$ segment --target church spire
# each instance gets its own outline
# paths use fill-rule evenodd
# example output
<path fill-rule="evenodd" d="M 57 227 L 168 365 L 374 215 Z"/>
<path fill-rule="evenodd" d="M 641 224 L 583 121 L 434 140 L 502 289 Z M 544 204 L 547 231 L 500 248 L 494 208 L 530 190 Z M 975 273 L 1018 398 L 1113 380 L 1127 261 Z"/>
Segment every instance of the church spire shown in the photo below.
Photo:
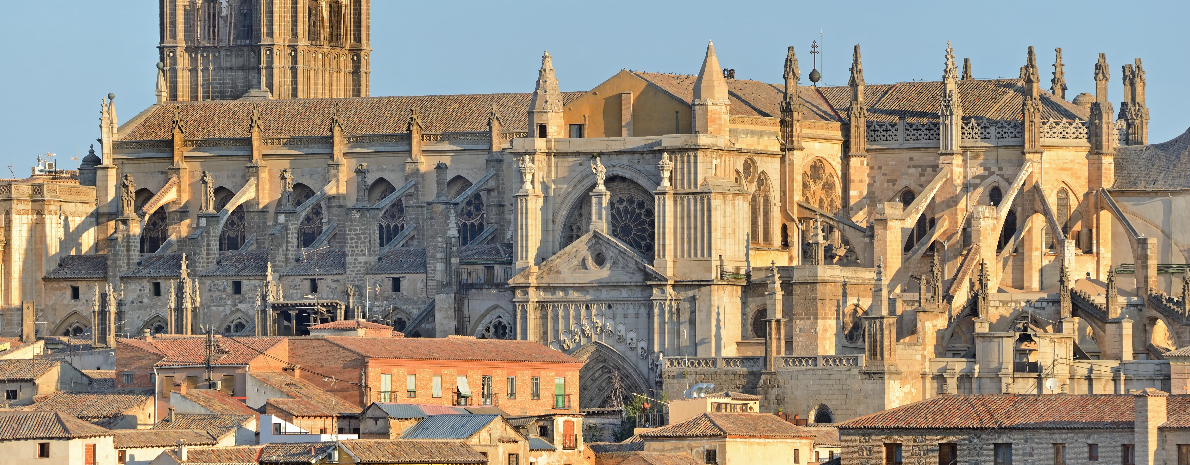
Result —
<path fill-rule="evenodd" d="M 1026 65 L 1022 66 L 1020 72 L 1020 77 L 1024 87 L 1024 100 L 1022 105 L 1024 150 L 1025 153 L 1041 153 L 1040 140 L 1041 110 L 1039 80 L 1039 75 L 1034 47 L 1029 45 Z"/>
<path fill-rule="evenodd" d="M 794 46 L 789 46 L 786 59 L 784 64 L 783 77 L 785 81 L 784 98 L 781 108 L 782 114 L 782 138 L 788 150 L 802 150 L 800 121 L 802 116 L 802 104 L 799 91 L 800 72 Z"/>
<path fill-rule="evenodd" d="M 800 72 L 794 47 L 789 45 L 784 67 L 783 76 L 785 82 L 784 99 L 787 105 L 800 107 L 801 102 L 798 93 L 798 84 L 800 80 Z"/>
<path fill-rule="evenodd" d="M 947 154 L 957 154 L 960 150 L 963 115 L 958 86 L 959 77 L 952 46 L 948 40 L 943 79 L 943 87 L 939 110 L 941 124 L 940 143 L 940 153 Z"/>
<path fill-rule="evenodd" d="M 1068 88 L 1064 76 L 1064 65 L 1062 59 L 1062 48 L 1055 48 L 1056 55 L 1055 62 L 1053 65 L 1054 69 L 1053 74 L 1053 78 L 1051 81 L 1051 93 L 1056 97 L 1060 99 L 1065 99 L 1065 92 Z"/>
<path fill-rule="evenodd" d="M 562 137 L 562 97 L 552 64 L 552 58 L 547 50 L 543 56 L 539 75 L 529 108 L 529 129 L 533 137 L 540 138 L 553 138 Z"/>
<path fill-rule="evenodd" d="M 862 66 L 860 45 L 856 44 L 853 50 L 853 61 L 850 69 L 851 75 L 848 84 L 852 91 L 850 106 L 848 110 L 849 128 L 849 150 L 848 155 L 854 157 L 861 157 L 866 156 L 866 116 L 865 85 Z"/>
<path fill-rule="evenodd" d="M 709 43 L 703 63 L 694 86 L 693 102 L 694 128 L 696 133 L 727 136 L 729 123 L 729 104 L 728 87 L 714 49 L 713 43 Z"/>
<path fill-rule="evenodd" d="M 972 73 L 971 63 L 969 58 L 964 58 L 963 69 L 961 79 L 964 80 L 969 80 L 974 79 Z"/>
<path fill-rule="evenodd" d="M 1110 69 L 1104 53 L 1100 53 L 1098 61 L 1095 66 L 1095 100 L 1091 105 L 1089 127 L 1089 136 L 1091 143 L 1091 152 L 1097 154 L 1108 154 L 1114 152 L 1112 133 L 1115 129 L 1113 119 L 1113 108 L 1108 98 L 1108 85 L 1110 78 Z"/>

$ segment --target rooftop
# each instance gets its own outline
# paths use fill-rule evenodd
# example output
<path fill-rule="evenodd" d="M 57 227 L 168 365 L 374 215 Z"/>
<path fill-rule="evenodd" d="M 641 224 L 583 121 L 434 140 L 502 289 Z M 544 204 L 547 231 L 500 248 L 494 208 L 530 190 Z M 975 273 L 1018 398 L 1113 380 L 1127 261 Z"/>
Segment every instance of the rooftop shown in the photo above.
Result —
<path fill-rule="evenodd" d="M 120 417 L 139 408 L 151 408 L 153 399 L 151 394 L 141 395 L 117 393 L 76 393 L 59 391 L 37 401 L 33 404 L 22 409 L 28 411 L 61 412 L 91 422 L 99 422 Z"/>
<path fill-rule="evenodd" d="M 393 327 L 377 323 L 360 320 L 342 320 L 310 326 L 308 329 L 313 330 L 335 330 L 366 329 L 387 330 L 391 331 Z"/>
<path fill-rule="evenodd" d="M 447 406 L 432 404 L 416 404 L 376 402 L 371 404 L 379 408 L 387 414 L 389 418 L 396 419 L 421 419 L 431 415 L 452 414 L 466 414 L 468 412 L 460 407 Z"/>
<path fill-rule="evenodd" d="M 18 359 L 4 359 L 0 361 L 0 381 L 10 382 L 15 381 L 32 381 L 44 375 L 56 367 L 60 362 L 48 360 Z"/>
<path fill-rule="evenodd" d="M 811 434 L 771 414 L 757 413 L 705 413 L 689 420 L 640 433 L 642 438 L 699 438 L 722 437 L 751 438 L 811 438 Z"/>
<path fill-rule="evenodd" d="M 200 276 L 215 277 L 223 276 L 230 277 L 244 276 L 249 277 L 263 277 L 267 271 L 268 257 L 267 250 L 251 250 L 247 251 L 229 251 L 221 252 L 216 260 L 215 265 L 201 273 Z"/>
<path fill-rule="evenodd" d="M 174 430 L 181 429 L 186 430 L 193 429 L 207 431 L 212 437 L 221 438 L 234 431 L 256 417 L 251 415 L 203 414 L 174 414 L 172 421 L 168 418 L 162 420 L 153 426 L 153 430 Z"/>
<path fill-rule="evenodd" d="M 67 255 L 62 257 L 59 261 L 58 266 L 45 275 L 47 279 L 105 279 L 107 276 L 107 261 L 108 255 L 104 254 L 96 255 Z"/>
<path fill-rule="evenodd" d="M 217 440 L 204 430 L 186 430 L 182 429 L 172 430 L 142 429 L 122 429 L 111 431 L 114 435 L 114 448 L 119 449 L 146 448 L 161 448 L 176 447 L 181 440 L 190 446 L 217 445 Z"/>
<path fill-rule="evenodd" d="M 187 460 L 181 461 L 176 453 L 176 449 L 168 449 L 163 453 L 169 455 L 175 462 L 196 465 L 204 464 L 217 465 L 257 465 L 262 450 L 265 446 L 254 445 L 250 446 L 210 447 L 201 447 L 187 448 Z"/>
<path fill-rule="evenodd" d="M 1184 134 L 1163 143 L 1139 146 L 1128 146 L 1117 148 L 1115 158 L 1115 178 L 1112 189 L 1143 189 L 1148 190 L 1171 189 L 1190 189 L 1190 128 Z"/>
<path fill-rule="evenodd" d="M 368 271 L 369 274 L 417 274 L 426 272 L 426 250 L 423 248 L 415 248 L 397 247 L 387 251 L 378 258 L 376 263 L 372 265 Z"/>
<path fill-rule="evenodd" d="M 162 359 L 155 364 L 159 367 L 174 366 L 196 366 L 205 364 L 207 353 L 206 336 L 156 336 L 151 339 L 120 339 L 119 343 L 162 355 Z M 232 366 L 247 365 L 259 357 L 267 357 L 263 353 L 286 341 L 284 337 L 233 337 L 213 336 L 215 349 L 212 364 L 222 366 Z"/>
<path fill-rule="evenodd" d="M 499 415 L 481 414 L 469 414 L 465 415 L 431 415 L 413 425 L 402 434 L 401 439 L 444 439 L 455 440 L 468 439 L 489 424 L 498 419 Z"/>
<path fill-rule="evenodd" d="M 514 361 L 548 363 L 581 363 L 577 359 L 536 342 L 526 341 L 462 338 L 367 338 L 326 336 L 327 340 L 348 350 L 369 358 L 418 360 Z"/>
<path fill-rule="evenodd" d="M 0 412 L 0 441 L 15 440 L 56 439 L 71 439 L 86 438 L 113 435 L 110 431 L 62 412 Z"/>
<path fill-rule="evenodd" d="M 946 395 L 863 416 L 838 424 L 840 430 L 883 428 L 908 429 L 1052 429 L 1073 430 L 1096 429 L 1131 429 L 1133 425 L 1134 395 L 1050 395 L 1042 396 L 1010 395 Z M 1168 396 L 1169 427 L 1190 416 L 1190 396 Z"/>
<path fill-rule="evenodd" d="M 267 372 L 252 372 L 251 376 L 280 391 L 291 398 L 277 398 L 269 399 L 268 403 L 295 416 L 319 417 L 326 416 L 355 415 L 362 411 L 360 407 L 328 392 L 309 382 L 283 373 Z"/>
<path fill-rule="evenodd" d="M 358 463 L 397 464 L 479 464 L 487 463 L 486 456 L 476 451 L 463 442 L 453 441 L 405 440 L 344 440 L 339 443 L 352 454 Z"/>
<path fill-rule="evenodd" d="M 222 391 L 205 389 L 190 389 L 180 396 L 198 405 L 214 414 L 247 415 L 254 415 L 258 413 L 245 404 Z"/>

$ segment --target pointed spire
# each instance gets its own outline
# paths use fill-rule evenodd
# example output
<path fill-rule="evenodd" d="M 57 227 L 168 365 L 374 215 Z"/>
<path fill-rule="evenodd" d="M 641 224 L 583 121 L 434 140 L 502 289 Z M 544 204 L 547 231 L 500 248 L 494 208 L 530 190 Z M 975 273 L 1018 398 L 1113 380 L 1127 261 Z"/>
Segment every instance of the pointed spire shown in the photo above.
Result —
<path fill-rule="evenodd" d="M 559 86 L 552 63 L 552 58 L 549 53 L 545 51 L 542 58 L 542 64 L 539 71 L 539 75 L 530 105 L 530 110 L 558 111 L 562 111 L 562 98 Z"/>
<path fill-rule="evenodd" d="M 709 42 L 704 60 L 695 83 L 694 92 L 694 99 L 711 101 L 724 102 L 728 101 L 728 89 L 726 80 L 723 76 L 722 69 L 716 55 L 713 42 Z"/>
<path fill-rule="evenodd" d="M 955 81 L 959 79 L 958 71 L 955 60 L 953 47 L 950 41 L 948 41 L 946 52 L 946 60 L 944 70 L 943 81 Z"/>
<path fill-rule="evenodd" d="M 854 46 L 853 55 L 853 61 L 850 70 L 851 73 L 848 85 L 853 88 L 858 87 L 862 89 L 865 85 L 862 66 L 860 46 L 859 44 Z"/>
<path fill-rule="evenodd" d="M 962 118 L 963 114 L 958 86 L 958 72 L 951 43 L 948 41 L 945 58 L 946 58 L 943 79 L 943 86 L 939 109 L 939 113 L 941 125 L 940 132 L 940 153 L 949 154 L 959 153 L 962 134 Z"/>
<path fill-rule="evenodd" d="M 795 50 L 793 46 L 788 46 L 787 55 L 784 67 L 783 77 L 785 81 L 785 100 L 789 102 L 796 100 L 798 83 L 800 82 L 800 72 L 796 55 Z"/>
<path fill-rule="evenodd" d="M 1039 98 L 1039 90 L 1038 86 L 1039 80 L 1039 73 L 1037 65 L 1035 51 L 1033 46 L 1029 46 L 1028 51 L 1027 61 L 1026 65 L 1021 68 L 1021 72 L 1020 79 L 1025 82 L 1027 95 L 1028 98 Z"/>
<path fill-rule="evenodd" d="M 1098 61 L 1095 66 L 1094 78 L 1096 82 L 1096 93 L 1095 91 L 1096 102 L 1108 102 L 1108 83 L 1110 79 L 1110 69 L 1106 59 L 1106 53 L 1100 53 Z"/>
<path fill-rule="evenodd" d="M 853 51 L 853 60 L 850 70 L 851 75 L 849 81 L 852 92 L 850 105 L 848 110 L 849 142 L 848 156 L 855 157 L 865 157 L 867 140 L 866 131 L 866 118 L 865 85 L 862 66 L 860 44 L 855 44 Z"/>
<path fill-rule="evenodd" d="M 800 72 L 794 46 L 788 46 L 787 55 L 784 65 L 783 76 L 785 81 L 784 98 L 781 107 L 782 114 L 781 124 L 782 132 L 781 137 L 787 149 L 803 151 L 804 147 L 801 143 L 801 130 L 800 126 L 802 106 L 799 90 Z"/>
<path fill-rule="evenodd" d="M 1056 55 L 1053 74 L 1053 78 L 1051 81 L 1051 94 L 1061 99 L 1065 99 L 1065 91 L 1068 89 L 1067 84 L 1064 78 L 1064 65 L 1062 59 L 1062 48 L 1055 48 Z"/>
<path fill-rule="evenodd" d="M 963 69 L 961 79 L 964 80 L 970 80 L 974 79 L 972 74 L 971 63 L 969 58 L 964 58 Z"/>
<path fill-rule="evenodd" d="M 1095 82 L 1095 100 L 1091 105 L 1090 111 L 1089 138 L 1091 142 L 1091 152 L 1095 154 L 1108 154 L 1114 152 L 1113 132 L 1116 130 L 1113 119 L 1113 108 L 1108 96 L 1108 86 L 1110 78 L 1110 69 L 1106 59 L 1106 54 L 1100 53 L 1095 68 L 1094 76 Z"/>

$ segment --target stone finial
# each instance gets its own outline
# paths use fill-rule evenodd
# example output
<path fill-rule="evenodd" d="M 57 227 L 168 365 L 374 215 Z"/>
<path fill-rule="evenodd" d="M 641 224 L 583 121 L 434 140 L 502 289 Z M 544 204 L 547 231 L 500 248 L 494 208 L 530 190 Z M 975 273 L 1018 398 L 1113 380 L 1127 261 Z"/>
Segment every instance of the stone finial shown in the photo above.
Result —
<path fill-rule="evenodd" d="M 158 105 L 164 104 L 169 99 L 168 94 L 168 86 L 167 86 L 164 74 L 164 63 L 158 62 L 156 66 L 157 68 L 156 99 Z"/>
<path fill-rule="evenodd" d="M 790 101 L 797 98 L 797 86 L 800 81 L 800 72 L 796 55 L 795 50 L 793 46 L 788 46 L 787 55 L 784 66 L 783 77 L 785 81 L 785 100 Z"/>
<path fill-rule="evenodd" d="M 262 119 L 259 112 L 259 107 L 258 109 L 254 104 L 252 113 L 250 117 L 250 122 L 249 126 L 250 130 L 263 130 L 262 125 Z"/>
<path fill-rule="evenodd" d="M 539 76 L 532 97 L 529 108 L 530 111 L 562 111 L 562 96 L 559 88 L 559 84 L 552 66 L 552 58 L 549 53 L 545 51 L 542 58 L 542 63 L 539 72 Z"/>
<path fill-rule="evenodd" d="M 180 105 L 174 105 L 172 111 L 172 126 L 171 130 L 176 134 L 184 134 L 185 132 L 184 122 L 183 121 L 181 115 Z"/>
<path fill-rule="evenodd" d="M 849 71 L 851 73 L 848 85 L 853 88 L 858 87 L 862 88 L 865 84 L 863 74 L 860 45 L 856 44 L 853 50 L 853 61 Z"/>
<path fill-rule="evenodd" d="M 493 104 L 489 114 L 488 120 L 488 124 L 489 128 L 494 128 L 502 126 L 502 121 L 497 111 L 495 104 Z"/>
<path fill-rule="evenodd" d="M 945 64 L 944 68 L 943 81 L 957 81 L 959 77 L 957 66 L 955 61 L 954 52 L 951 42 L 948 41 L 945 58 Z"/>
<path fill-rule="evenodd" d="M 606 177 L 606 167 L 601 162 L 598 154 L 592 154 L 591 169 L 596 179 L 596 190 L 605 190 L 604 184 Z"/>
<path fill-rule="evenodd" d="M 535 166 L 532 155 L 522 155 L 518 161 L 518 167 L 521 173 L 523 182 L 522 189 L 526 191 L 533 191 L 533 179 L 535 170 Z"/>
<path fill-rule="evenodd" d="M 1026 65 L 1022 66 L 1020 72 L 1020 79 L 1028 83 L 1037 83 L 1039 80 L 1035 51 L 1033 46 L 1028 46 L 1027 61 Z"/>
<path fill-rule="evenodd" d="M 1053 75 L 1053 79 L 1051 81 L 1051 93 L 1058 98 L 1065 99 L 1065 92 L 1067 89 L 1067 84 L 1064 78 L 1064 65 L 1062 59 L 1062 48 L 1055 48 L 1056 55 L 1055 59 Z"/>
<path fill-rule="evenodd" d="M 665 188 L 670 187 L 670 176 L 674 165 L 667 152 L 663 152 L 663 155 L 658 164 L 661 180 L 660 187 Z"/>
<path fill-rule="evenodd" d="M 1107 62 L 1105 53 L 1100 53 L 1098 60 L 1095 66 L 1094 78 L 1096 82 L 1096 93 L 1095 91 L 1096 102 L 1108 102 L 1108 83 L 1110 79 L 1110 70 Z"/>
<path fill-rule="evenodd" d="M 725 102 L 729 101 L 727 83 L 716 55 L 713 43 L 709 41 L 705 57 L 695 83 L 693 96 L 694 100 Z"/>
<path fill-rule="evenodd" d="M 409 117 L 406 126 L 407 132 L 412 132 L 416 131 L 420 132 L 422 129 L 418 112 L 416 108 L 411 108 Z"/>
<path fill-rule="evenodd" d="M 968 58 L 963 58 L 963 69 L 961 79 L 964 80 L 970 80 L 974 79 L 973 77 L 970 59 Z"/>

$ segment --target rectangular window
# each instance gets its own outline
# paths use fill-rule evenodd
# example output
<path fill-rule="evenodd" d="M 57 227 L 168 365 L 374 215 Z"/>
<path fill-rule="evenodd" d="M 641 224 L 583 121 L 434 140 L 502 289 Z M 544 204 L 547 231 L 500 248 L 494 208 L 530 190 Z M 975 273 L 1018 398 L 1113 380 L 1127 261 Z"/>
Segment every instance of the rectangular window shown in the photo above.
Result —
<path fill-rule="evenodd" d="M 242 281 L 235 280 L 237 281 L 231 281 L 232 287 L 232 293 L 235 295 L 241 295 L 242 293 Z"/>
<path fill-rule="evenodd" d="M 1066 444 L 1062 443 L 1053 443 L 1054 459 L 1054 465 L 1066 465 Z"/>
<path fill-rule="evenodd" d="M 308 281 L 308 289 L 311 294 L 318 294 L 318 282 L 317 278 L 310 278 Z"/>
<path fill-rule="evenodd" d="M 884 443 L 885 461 L 885 465 L 902 465 L 902 445 L 899 443 Z"/>
<path fill-rule="evenodd" d="M 432 398 L 442 398 L 442 379 L 440 375 L 433 375 L 432 380 Z"/>
<path fill-rule="evenodd" d="M 134 382 L 134 374 L 132 373 L 127 373 L 123 374 L 123 383 L 127 385 L 133 384 Z"/>
<path fill-rule="evenodd" d="M 1190 444 L 1177 444 L 1177 465 L 1190 465 Z"/>
<path fill-rule="evenodd" d="M 222 380 L 220 384 L 220 390 L 224 393 L 230 396 L 233 396 L 236 383 L 235 375 L 223 375 Z"/>
<path fill-rule="evenodd" d="M 38 458 L 50 458 L 50 443 L 46 442 L 41 442 L 43 443 L 38 443 Z"/>
<path fill-rule="evenodd" d="M 12 389 L 5 391 L 5 396 L 6 400 L 16 400 L 18 397 L 18 390 Z"/>
<path fill-rule="evenodd" d="M 472 395 L 469 386 L 467 376 L 461 375 L 456 377 L 456 383 L 457 405 L 463 406 L 466 405 L 470 405 L 469 401 Z"/>
<path fill-rule="evenodd" d="M 273 426 L 273 434 L 275 435 L 279 435 L 283 433 L 283 424 L 281 423 L 275 423 L 271 426 Z"/>
<path fill-rule="evenodd" d="M 1099 461 L 1099 453 L 1098 444 L 1088 444 L 1088 461 Z"/>
<path fill-rule="evenodd" d="M 1012 445 L 1010 444 L 998 443 L 1000 444 L 994 444 L 994 465 L 1012 465 Z"/>
<path fill-rule="evenodd" d="M 531 400 L 540 400 L 540 377 L 531 377 Z"/>
<path fill-rule="evenodd" d="M 506 399 L 516 399 L 516 377 L 507 377 L 507 392 Z"/>
<path fill-rule="evenodd" d="M 796 464 L 800 464 L 800 449 L 793 449 L 793 463 Z"/>
<path fill-rule="evenodd" d="M 118 463 L 122 464 L 127 462 L 126 461 L 126 451 L 124 450 L 119 450 L 118 453 Z"/>
<path fill-rule="evenodd" d="M 569 138 L 583 138 L 583 124 L 569 124 Z"/>
<path fill-rule="evenodd" d="M 483 402 L 483 405 L 493 405 L 493 397 L 492 376 L 484 375 L 481 379 L 481 394 Z"/>
<path fill-rule="evenodd" d="M 96 446 L 93 444 L 86 444 L 84 452 L 84 465 L 95 465 L 96 461 Z"/>
<path fill-rule="evenodd" d="M 407 397 L 412 398 L 416 397 L 416 374 L 407 374 Z"/>
<path fill-rule="evenodd" d="M 401 277 L 390 277 L 391 292 L 396 293 L 401 293 Z"/>
<path fill-rule="evenodd" d="M 538 124 L 537 133 L 537 138 L 543 138 L 543 139 L 548 137 L 548 132 L 546 124 Z"/>
<path fill-rule="evenodd" d="M 160 390 L 161 398 L 165 399 L 169 399 L 170 393 L 173 389 L 173 376 L 162 376 L 160 379 Z"/>
<path fill-rule="evenodd" d="M 380 374 L 380 402 L 391 402 L 391 374 Z"/>
<path fill-rule="evenodd" d="M 488 266 L 484 266 L 484 283 L 495 283 L 495 267 L 490 265 L 486 265 Z"/>
<path fill-rule="evenodd" d="M 152 384 L 156 383 L 156 374 L 154 373 L 150 373 L 149 376 L 149 382 Z"/>
<path fill-rule="evenodd" d="M 566 397 L 565 381 L 565 377 L 556 377 L 555 380 L 554 398 L 555 396 L 554 409 L 565 409 L 569 408 Z"/>
<path fill-rule="evenodd" d="M 155 297 L 160 297 L 162 294 L 162 289 L 161 282 L 153 282 L 152 285 L 152 295 Z"/>
<path fill-rule="evenodd" d="M 717 464 L 717 449 L 705 449 L 704 452 L 704 464 Z"/>
<path fill-rule="evenodd" d="M 70 286 L 71 295 L 71 299 L 74 300 L 79 300 L 80 298 L 80 290 L 79 286 Z"/>
<path fill-rule="evenodd" d="M 1122 444 L 1122 455 L 1121 457 L 1122 461 L 1122 465 L 1135 465 L 1135 444 Z"/>
<path fill-rule="evenodd" d="M 507 465 L 519 465 L 519 454 L 508 454 L 508 460 Z"/>
<path fill-rule="evenodd" d="M 939 446 L 939 465 L 955 465 L 958 463 L 957 456 L 957 443 L 941 443 Z"/>

